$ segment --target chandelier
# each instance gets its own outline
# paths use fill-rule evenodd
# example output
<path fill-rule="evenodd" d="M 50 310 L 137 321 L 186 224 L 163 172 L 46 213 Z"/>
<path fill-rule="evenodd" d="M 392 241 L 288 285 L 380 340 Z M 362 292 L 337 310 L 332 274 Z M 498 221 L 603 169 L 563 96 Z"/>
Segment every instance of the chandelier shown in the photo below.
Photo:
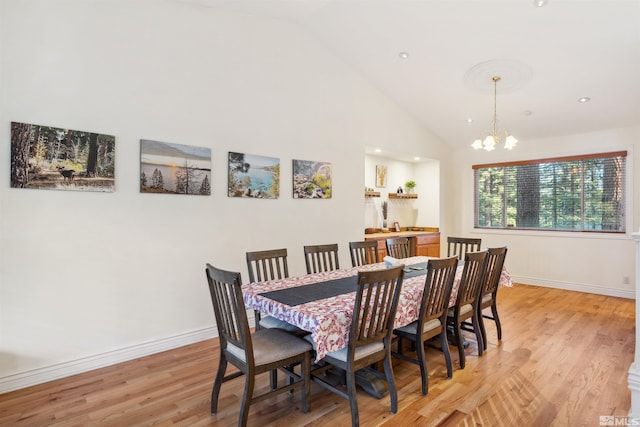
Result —
<path fill-rule="evenodd" d="M 506 129 L 496 130 L 497 122 L 497 83 L 502 78 L 498 76 L 493 76 L 492 80 L 494 84 L 494 102 L 493 125 L 492 130 L 484 140 L 477 139 L 473 142 L 472 147 L 477 150 L 483 148 L 488 151 L 494 150 L 496 145 L 501 142 L 501 134 L 504 134 L 504 148 L 509 150 L 513 149 L 518 141 L 514 136 L 510 135 Z"/>

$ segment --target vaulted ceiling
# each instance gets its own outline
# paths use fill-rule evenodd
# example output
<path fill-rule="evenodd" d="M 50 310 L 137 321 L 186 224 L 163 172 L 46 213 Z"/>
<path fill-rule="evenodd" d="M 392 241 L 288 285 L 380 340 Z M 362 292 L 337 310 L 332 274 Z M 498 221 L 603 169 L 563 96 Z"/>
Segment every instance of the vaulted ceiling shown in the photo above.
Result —
<path fill-rule="evenodd" d="M 502 78 L 497 84 L 497 111 L 500 127 L 505 127 L 523 143 L 529 140 L 640 124 L 640 0 L 547 0 L 545 6 L 539 7 L 531 0 L 181 0 L 206 6 L 280 19 L 298 24 L 305 30 L 446 142 L 456 147 L 465 147 L 491 129 L 494 106 L 494 85 L 491 79 L 495 74 Z M 591 98 L 589 102 L 578 102 L 583 97 Z"/>

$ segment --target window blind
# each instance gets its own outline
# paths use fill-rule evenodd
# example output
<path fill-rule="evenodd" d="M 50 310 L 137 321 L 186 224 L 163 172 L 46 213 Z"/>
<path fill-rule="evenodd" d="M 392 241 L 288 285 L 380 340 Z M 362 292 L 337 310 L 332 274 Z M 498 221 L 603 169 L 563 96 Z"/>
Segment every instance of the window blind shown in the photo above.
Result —
<path fill-rule="evenodd" d="M 473 166 L 475 183 L 474 224 L 475 228 L 510 229 L 527 229 L 598 232 L 625 232 L 625 219 L 626 151 L 523 161 L 477 165 Z"/>

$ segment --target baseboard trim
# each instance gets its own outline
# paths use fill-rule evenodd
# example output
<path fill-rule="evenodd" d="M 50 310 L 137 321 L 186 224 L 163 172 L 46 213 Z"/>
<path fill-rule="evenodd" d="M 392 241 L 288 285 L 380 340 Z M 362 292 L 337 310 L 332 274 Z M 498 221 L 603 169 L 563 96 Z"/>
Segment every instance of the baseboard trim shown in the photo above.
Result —
<path fill-rule="evenodd" d="M 157 353 L 173 349 L 205 340 L 217 337 L 217 328 L 214 326 L 139 344 L 91 356 L 7 376 L 0 378 L 0 394 L 20 389 L 58 379 L 78 374 Z"/>
<path fill-rule="evenodd" d="M 511 276 L 513 283 L 520 283 L 528 285 L 540 286 L 545 287 L 596 294 L 631 299 L 636 299 L 635 290 L 626 290 L 581 284 L 557 281 L 546 280 L 542 280 L 538 278 L 533 278 L 522 276 L 512 276 Z"/>

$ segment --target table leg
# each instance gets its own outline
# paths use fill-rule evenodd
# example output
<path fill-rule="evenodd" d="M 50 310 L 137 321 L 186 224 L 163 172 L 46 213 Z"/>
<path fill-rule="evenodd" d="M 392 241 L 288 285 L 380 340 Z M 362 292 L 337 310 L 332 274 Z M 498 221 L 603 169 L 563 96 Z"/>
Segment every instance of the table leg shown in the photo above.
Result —
<path fill-rule="evenodd" d="M 375 376 L 369 372 L 367 372 L 367 368 L 357 371 L 355 375 L 356 384 L 360 386 L 366 392 L 376 398 L 380 399 L 388 394 L 388 389 L 387 385 L 385 381 Z"/>

